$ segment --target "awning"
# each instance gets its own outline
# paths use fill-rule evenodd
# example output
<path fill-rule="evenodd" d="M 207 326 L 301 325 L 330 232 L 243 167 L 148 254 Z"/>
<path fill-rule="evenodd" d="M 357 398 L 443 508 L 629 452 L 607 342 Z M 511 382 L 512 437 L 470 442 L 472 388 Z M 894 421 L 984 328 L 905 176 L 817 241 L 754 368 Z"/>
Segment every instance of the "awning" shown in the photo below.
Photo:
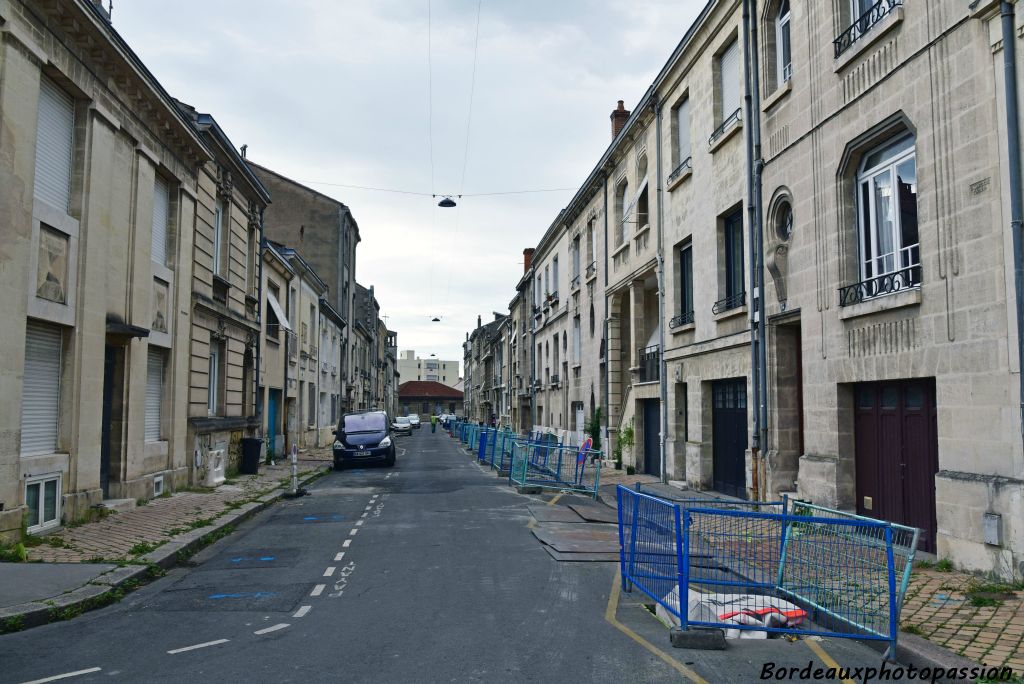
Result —
<path fill-rule="evenodd" d="M 282 307 L 274 295 L 269 292 L 267 294 L 268 302 L 282 328 L 293 332 L 293 328 L 290 325 Z"/>

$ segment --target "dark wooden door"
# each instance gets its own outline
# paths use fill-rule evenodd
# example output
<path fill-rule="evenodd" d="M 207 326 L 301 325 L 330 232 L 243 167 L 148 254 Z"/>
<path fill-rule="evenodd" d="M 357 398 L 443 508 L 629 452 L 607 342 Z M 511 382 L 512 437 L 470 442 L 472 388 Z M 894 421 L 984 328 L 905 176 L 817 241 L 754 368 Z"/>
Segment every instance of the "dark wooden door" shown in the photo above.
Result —
<path fill-rule="evenodd" d="M 660 400 L 643 400 L 643 446 L 644 450 L 643 461 L 643 473 L 660 477 L 661 473 L 661 463 L 659 443 L 660 421 Z"/>
<path fill-rule="evenodd" d="M 746 498 L 745 453 L 747 438 L 746 381 L 741 378 L 714 382 L 712 386 L 712 417 L 713 479 L 714 489 L 722 493 L 741 498 Z"/>
<path fill-rule="evenodd" d="M 113 412 L 113 395 L 115 378 L 116 352 L 115 347 L 107 346 L 105 350 L 105 356 L 102 404 L 101 449 L 100 476 L 100 485 L 104 498 L 109 498 L 109 478 L 111 458 L 111 447 Z"/>
<path fill-rule="evenodd" d="M 935 476 L 938 470 L 937 425 L 934 379 L 894 381 L 858 384 L 855 388 L 855 434 L 857 510 L 859 514 L 916 527 L 921 530 L 919 549 L 934 553 L 936 549 Z"/>

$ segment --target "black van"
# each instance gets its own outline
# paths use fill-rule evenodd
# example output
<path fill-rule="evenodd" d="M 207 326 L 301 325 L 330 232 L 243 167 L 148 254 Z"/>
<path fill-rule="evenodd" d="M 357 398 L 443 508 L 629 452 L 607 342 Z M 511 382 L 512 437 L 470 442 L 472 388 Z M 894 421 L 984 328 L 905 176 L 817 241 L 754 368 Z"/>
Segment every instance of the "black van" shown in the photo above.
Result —
<path fill-rule="evenodd" d="M 337 428 L 334 432 L 336 439 L 333 444 L 334 469 L 341 470 L 345 465 L 373 462 L 380 462 L 389 468 L 395 464 L 395 451 L 391 431 L 391 422 L 385 411 L 365 411 L 343 415 Z"/>

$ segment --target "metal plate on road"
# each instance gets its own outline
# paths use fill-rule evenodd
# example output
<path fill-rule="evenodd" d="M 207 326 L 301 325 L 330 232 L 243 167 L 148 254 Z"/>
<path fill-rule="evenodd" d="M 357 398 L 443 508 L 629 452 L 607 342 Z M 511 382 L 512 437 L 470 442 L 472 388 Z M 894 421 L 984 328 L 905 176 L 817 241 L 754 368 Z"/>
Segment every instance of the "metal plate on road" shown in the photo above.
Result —
<path fill-rule="evenodd" d="M 300 551 L 298 548 L 259 548 L 235 550 L 221 553 L 202 563 L 195 571 L 223 570 L 265 568 L 293 567 L 298 563 Z"/>
<path fill-rule="evenodd" d="M 558 551 L 552 547 L 544 544 L 543 547 L 555 560 L 562 562 L 620 562 L 620 554 L 617 552 L 601 552 L 585 553 L 577 552 L 565 553 Z"/>
<path fill-rule="evenodd" d="M 533 534 L 543 543 L 553 547 L 558 551 L 565 553 L 601 553 L 618 552 L 619 548 L 618 531 L 616 526 L 597 524 L 584 525 L 568 523 L 541 523 L 536 527 L 532 529 Z"/>
<path fill-rule="evenodd" d="M 586 522 L 583 518 L 573 511 L 565 507 L 552 506 L 546 505 L 530 506 L 527 507 L 531 515 L 539 522 L 585 523 Z"/>
<path fill-rule="evenodd" d="M 162 593 L 150 609 L 160 611 L 256 611 L 285 612 L 292 611 L 309 594 L 313 584 L 268 584 L 235 586 L 225 583 L 212 586 L 180 590 L 169 590 Z"/>
<path fill-rule="evenodd" d="M 616 510 L 603 504 L 590 502 L 586 503 L 580 502 L 568 503 L 568 507 L 577 513 L 589 522 L 612 523 L 617 523 L 618 521 Z"/>

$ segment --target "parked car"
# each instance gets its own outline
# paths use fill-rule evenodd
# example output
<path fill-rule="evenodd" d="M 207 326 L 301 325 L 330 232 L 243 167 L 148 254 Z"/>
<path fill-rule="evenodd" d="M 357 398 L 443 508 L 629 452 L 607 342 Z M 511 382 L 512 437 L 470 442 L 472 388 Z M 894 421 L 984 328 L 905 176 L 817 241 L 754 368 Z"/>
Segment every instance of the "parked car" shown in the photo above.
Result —
<path fill-rule="evenodd" d="M 334 468 L 341 471 L 346 465 L 373 462 L 381 462 L 389 468 L 395 464 L 395 449 L 392 438 L 391 422 L 385 411 L 365 411 L 343 415 L 334 433 L 336 438 L 333 444 Z"/>
<path fill-rule="evenodd" d="M 420 428 L 420 417 L 416 414 L 410 414 L 408 417 L 412 427 L 418 429 Z"/>
<path fill-rule="evenodd" d="M 393 432 L 397 434 L 411 435 L 412 427 L 411 423 L 408 417 L 404 416 L 396 417 L 391 427 Z"/>

